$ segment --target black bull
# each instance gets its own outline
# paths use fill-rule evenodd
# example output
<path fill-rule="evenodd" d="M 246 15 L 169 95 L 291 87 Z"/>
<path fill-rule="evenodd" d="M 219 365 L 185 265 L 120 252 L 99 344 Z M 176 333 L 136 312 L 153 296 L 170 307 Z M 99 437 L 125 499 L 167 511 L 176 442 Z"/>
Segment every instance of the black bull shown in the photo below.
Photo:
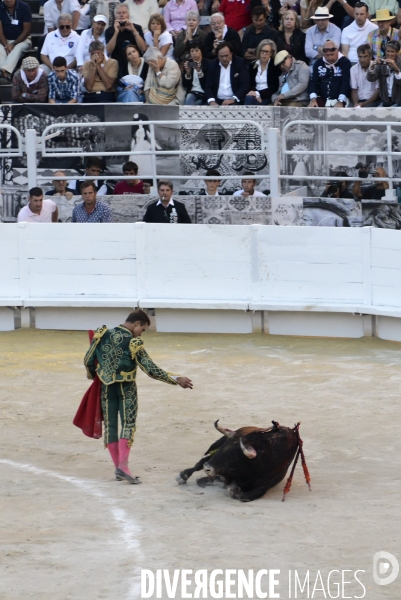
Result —
<path fill-rule="evenodd" d="M 224 435 L 211 445 L 203 457 L 194 467 L 182 471 L 176 479 L 181 484 L 186 483 L 189 478 L 195 471 L 199 471 L 203 468 L 208 476 L 197 480 L 198 484 L 202 486 L 212 483 L 217 479 L 224 482 L 228 487 L 231 496 L 244 502 L 252 501 L 264 495 L 267 490 L 281 482 L 284 478 L 291 463 L 295 459 L 290 476 L 284 489 L 283 501 L 290 488 L 293 475 L 299 455 L 301 459 L 306 481 L 310 489 L 310 479 L 303 452 L 302 441 L 299 436 L 299 423 L 293 428 L 284 427 L 272 420 L 273 427 L 268 428 L 244 427 L 234 431 L 220 427 L 217 420 L 214 427 Z"/>

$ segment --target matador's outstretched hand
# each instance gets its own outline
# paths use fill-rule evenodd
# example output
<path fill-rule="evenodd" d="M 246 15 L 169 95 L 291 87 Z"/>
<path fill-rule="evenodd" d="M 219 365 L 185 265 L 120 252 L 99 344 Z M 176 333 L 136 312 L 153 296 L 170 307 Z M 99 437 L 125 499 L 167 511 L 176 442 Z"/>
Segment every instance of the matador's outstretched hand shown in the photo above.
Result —
<path fill-rule="evenodd" d="M 178 377 L 177 378 L 177 382 L 181 387 L 185 389 L 188 388 L 193 389 L 193 385 L 191 380 L 189 378 L 182 376 Z"/>

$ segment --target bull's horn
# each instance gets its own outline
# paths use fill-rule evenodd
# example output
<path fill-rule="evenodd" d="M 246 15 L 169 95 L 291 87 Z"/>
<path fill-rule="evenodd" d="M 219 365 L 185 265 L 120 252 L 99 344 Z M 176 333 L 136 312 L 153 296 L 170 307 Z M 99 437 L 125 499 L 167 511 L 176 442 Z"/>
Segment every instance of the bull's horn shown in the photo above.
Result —
<path fill-rule="evenodd" d="M 247 458 L 252 459 L 256 457 L 257 455 L 257 453 L 255 449 L 251 446 L 245 446 L 245 445 L 242 440 L 242 438 L 240 438 L 240 446 L 242 451 Z"/>
<path fill-rule="evenodd" d="M 219 421 L 218 419 L 214 424 L 215 428 L 221 433 L 226 436 L 226 437 L 231 438 L 234 436 L 235 433 L 236 432 L 229 429 L 224 428 L 218 425 Z"/>

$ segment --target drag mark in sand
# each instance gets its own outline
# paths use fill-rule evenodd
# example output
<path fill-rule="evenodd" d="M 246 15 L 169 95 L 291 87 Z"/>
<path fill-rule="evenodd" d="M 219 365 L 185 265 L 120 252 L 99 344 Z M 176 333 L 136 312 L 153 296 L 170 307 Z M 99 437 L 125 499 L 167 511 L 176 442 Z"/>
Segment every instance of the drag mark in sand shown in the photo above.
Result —
<path fill-rule="evenodd" d="M 53 471 L 36 467 L 32 465 L 21 463 L 6 459 L 0 459 L 0 463 L 29 472 L 35 475 L 51 477 L 73 485 L 97 498 L 101 499 L 108 507 L 113 519 L 120 530 L 124 545 L 128 552 L 135 552 L 137 565 L 143 558 L 138 537 L 141 530 L 140 526 L 130 517 L 127 514 L 125 510 L 118 506 L 114 500 L 98 489 L 98 483 L 91 483 L 90 481 L 63 475 Z M 140 597 L 140 567 L 134 568 L 134 576 L 127 596 L 127 600 L 133 600 Z"/>

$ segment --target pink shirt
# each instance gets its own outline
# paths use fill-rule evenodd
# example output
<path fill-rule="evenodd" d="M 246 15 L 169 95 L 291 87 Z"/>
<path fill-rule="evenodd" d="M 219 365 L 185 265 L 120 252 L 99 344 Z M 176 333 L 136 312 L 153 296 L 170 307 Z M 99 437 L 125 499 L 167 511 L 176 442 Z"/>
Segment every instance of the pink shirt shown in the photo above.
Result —
<path fill-rule="evenodd" d="M 186 0 L 180 5 L 177 4 L 176 0 L 170 0 L 165 7 L 163 15 L 167 26 L 167 31 L 175 30 L 179 31 L 185 29 L 186 23 L 185 19 L 187 11 L 192 10 L 198 12 L 198 8 L 197 4 L 195 0 Z"/>

